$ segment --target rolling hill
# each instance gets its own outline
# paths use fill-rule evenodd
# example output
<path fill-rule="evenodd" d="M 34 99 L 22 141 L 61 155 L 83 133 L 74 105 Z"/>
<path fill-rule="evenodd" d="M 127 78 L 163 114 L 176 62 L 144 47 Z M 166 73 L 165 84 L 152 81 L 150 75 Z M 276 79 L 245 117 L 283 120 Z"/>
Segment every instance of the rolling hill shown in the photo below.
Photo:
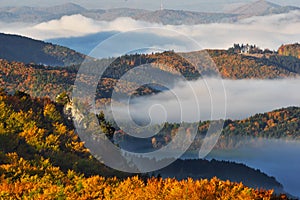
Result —
<path fill-rule="evenodd" d="M 265 139 L 280 139 L 283 141 L 300 141 L 300 107 L 289 107 L 279 109 L 264 113 L 260 113 L 245 119 L 237 120 L 225 119 L 222 133 L 218 141 L 214 147 L 215 150 L 234 150 L 238 151 L 241 148 L 252 147 L 258 144 L 259 141 Z M 198 126 L 198 132 L 188 150 L 189 153 L 198 152 L 203 143 L 203 139 L 207 133 L 210 124 L 215 122 L 213 121 L 204 121 L 197 124 L 191 123 L 186 123 L 183 128 L 181 124 L 173 123 L 166 123 L 159 133 L 152 137 L 144 140 L 134 138 L 128 135 L 124 135 L 117 125 L 112 126 L 116 127 L 115 142 L 123 148 L 133 151 L 138 151 L 144 148 L 154 150 L 162 147 L 168 144 L 173 139 L 174 135 L 180 126 L 186 133 L 187 137 L 190 128 Z M 139 144 L 132 147 L 130 144 Z M 153 137 L 155 140 L 153 143 Z"/>
<path fill-rule="evenodd" d="M 0 62 L 0 79 L 1 85 L 11 92 L 18 90 L 24 91 L 36 97 L 43 96 L 48 96 L 52 98 L 64 91 L 71 92 L 76 76 L 77 71 L 79 66 L 67 67 L 55 67 L 32 64 L 25 64 L 21 62 L 11 62 L 2 59 Z M 98 89 L 97 98 L 109 98 L 114 87 L 117 81 L 122 74 L 134 67 L 147 62 L 152 63 L 155 69 L 157 67 L 156 60 L 160 60 L 165 59 L 165 64 L 170 67 L 160 71 L 160 75 L 164 74 L 165 78 L 169 77 L 171 82 L 177 80 L 177 74 L 179 70 L 182 73 L 189 79 L 193 79 L 199 77 L 199 72 L 175 54 L 166 52 L 152 55 L 137 55 L 125 56 L 115 60 L 112 65 L 101 80 L 102 84 Z M 255 58 L 247 56 L 243 56 L 238 54 L 229 54 L 225 51 L 221 54 L 212 55 L 213 60 L 217 63 L 218 67 L 223 78 L 234 79 L 245 79 L 254 78 L 263 79 L 267 78 L 270 79 L 275 78 L 294 77 L 298 76 L 297 73 L 284 68 L 285 64 L 272 62 L 268 59 Z M 89 80 L 93 80 L 94 75 L 90 74 L 80 80 L 85 84 L 89 85 Z M 216 71 L 210 71 L 209 68 L 203 68 L 200 74 L 204 74 L 213 75 Z M 131 83 L 127 89 L 128 94 L 133 92 L 130 85 L 134 88 L 135 83 Z M 154 91 L 144 88 L 144 94 Z M 299 65 L 299 59 L 296 60 Z"/>
<path fill-rule="evenodd" d="M 281 139 L 289 141 L 293 141 L 300 140 L 300 107 L 289 107 L 287 108 L 283 108 L 264 113 L 260 113 L 243 120 L 226 120 L 224 124 L 222 135 L 217 144 L 214 148 L 223 149 L 233 149 L 241 147 L 246 145 L 255 142 L 257 138 L 274 139 Z M 204 125 L 200 128 L 200 132 L 205 132 L 207 125 L 205 122 Z M 200 145 L 197 142 L 193 145 Z M 199 138 L 198 142 L 201 142 L 201 139 Z"/>
<path fill-rule="evenodd" d="M 228 12 L 229 13 L 235 14 L 241 16 L 239 17 L 245 18 L 255 16 L 262 16 L 276 14 L 287 13 L 291 11 L 295 11 L 295 10 L 299 11 L 300 9 L 299 7 L 289 6 L 281 6 L 277 4 L 272 3 L 265 0 L 258 0 L 260 1 L 253 2 L 234 9 Z"/>
<path fill-rule="evenodd" d="M 68 48 L 57 45 L 54 45 L 50 43 L 45 43 L 45 42 L 21 36 L 0 33 L 0 58 L 5 59 L 9 61 L 16 61 L 26 63 L 32 63 L 45 65 L 56 66 L 68 66 L 76 64 L 80 64 L 85 58 L 85 56 L 75 51 Z"/>
<path fill-rule="evenodd" d="M 97 98 L 109 98 L 112 90 L 118 80 L 124 73 L 137 66 L 147 64 L 161 72 L 173 82 L 178 79 L 178 73 L 182 74 L 189 80 L 195 79 L 202 75 L 206 75 L 210 76 L 219 73 L 223 78 L 230 79 L 269 79 L 291 77 L 295 77 L 299 76 L 300 70 L 300 60 L 295 57 L 282 55 L 276 53 L 244 54 L 236 53 L 230 49 L 228 50 L 207 50 L 208 54 L 215 63 L 217 67 L 217 71 L 206 64 L 201 59 L 202 52 L 177 53 L 170 51 L 152 54 L 143 54 L 125 55 L 121 57 L 112 59 L 112 64 L 106 71 L 102 80 L 102 85 L 99 89 Z M 53 98 L 58 94 L 64 91 L 70 92 L 76 77 L 76 73 L 85 56 L 67 48 L 19 36 L 13 35 L 0 34 L 0 72 L 0 80 L 2 85 L 10 92 L 17 90 L 25 91 L 34 96 L 49 96 Z M 86 78 L 81 79 L 87 86 L 95 74 L 88 74 Z M 142 93 L 153 93 L 153 90 L 144 88 Z M 200 67 L 197 70 L 188 60 Z M 128 87 L 127 93 L 134 92 Z M 135 82 L 130 85 L 134 86 Z M 102 62 L 101 60 L 96 62 Z"/>

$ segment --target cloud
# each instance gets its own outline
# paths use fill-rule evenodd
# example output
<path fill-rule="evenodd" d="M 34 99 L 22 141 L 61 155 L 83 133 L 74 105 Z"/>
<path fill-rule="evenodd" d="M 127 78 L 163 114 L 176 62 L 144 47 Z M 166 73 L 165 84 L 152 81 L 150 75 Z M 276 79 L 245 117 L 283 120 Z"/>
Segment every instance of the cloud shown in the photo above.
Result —
<path fill-rule="evenodd" d="M 194 38 L 201 44 L 206 48 L 227 48 L 234 43 L 247 43 L 256 44 L 262 48 L 266 48 L 277 49 L 281 44 L 286 43 L 293 43 L 299 41 L 300 31 L 300 11 L 296 11 L 285 14 L 282 14 L 266 16 L 253 17 L 245 19 L 233 24 L 216 24 L 198 25 L 194 28 L 195 27 L 184 27 L 185 32 L 190 34 L 190 36 Z"/>
<path fill-rule="evenodd" d="M 231 24 L 227 23 L 216 24 L 182 25 L 177 26 L 171 25 L 154 24 L 146 22 L 134 20 L 130 18 L 119 18 L 113 21 L 98 21 L 79 15 L 65 16 L 59 19 L 34 25 L 24 24 L 7 24 L 1 23 L 0 31 L 10 33 L 15 33 L 43 40 L 57 38 L 64 38 L 84 36 L 89 38 L 91 34 L 106 32 L 119 32 L 123 33 L 128 31 L 139 30 L 139 34 L 147 34 L 147 28 L 152 27 L 177 31 L 187 36 L 192 38 L 204 48 L 228 48 L 234 43 L 248 43 L 255 44 L 263 48 L 277 49 L 281 44 L 298 42 L 300 34 L 300 11 L 294 11 L 289 13 L 258 17 L 253 17 L 241 20 L 239 22 Z M 173 39 L 174 41 L 178 39 L 167 32 L 162 31 L 146 36 L 149 37 L 168 37 L 169 41 Z M 133 37 L 123 42 L 133 43 L 135 38 Z M 145 42 L 145 47 L 150 45 Z M 172 47 L 172 42 L 168 45 Z"/>
<path fill-rule="evenodd" d="M 102 32 L 113 31 L 120 32 L 124 32 L 136 29 L 140 29 L 146 27 L 153 27 L 154 25 L 150 23 L 144 22 L 136 21 L 130 18 L 118 18 L 115 20 L 110 22 L 108 21 L 97 21 L 90 18 L 85 17 L 79 14 L 76 15 L 64 16 L 59 19 L 41 23 L 34 25 L 36 24 L 13 23 L 1 23 L 0 31 L 10 33 L 14 33 L 19 34 L 30 37 L 43 40 L 54 38 L 69 37 L 77 37 Z"/>
<path fill-rule="evenodd" d="M 143 120 L 147 121 L 151 118 L 154 123 L 161 123 L 165 121 L 174 122 L 179 122 L 183 121 L 190 122 L 196 122 L 200 120 L 222 119 L 226 118 L 235 119 L 241 119 L 249 117 L 257 113 L 267 112 L 279 108 L 293 106 L 300 106 L 300 95 L 297 91 L 299 90 L 300 79 L 264 80 L 222 80 L 215 78 L 206 78 L 191 82 L 181 82 L 172 89 L 149 97 L 140 97 L 131 101 L 129 108 L 130 115 L 137 121 Z M 128 116 L 127 113 L 122 113 L 128 111 L 125 106 L 114 107 L 114 112 L 120 116 Z M 199 117 L 197 108 L 199 105 L 200 111 Z"/>
<path fill-rule="evenodd" d="M 232 80 L 228 80 L 224 81 L 227 98 L 228 109 L 227 110 L 227 118 L 240 119 L 251 116 L 257 113 L 265 112 L 284 107 L 293 106 L 300 106 L 300 96 L 297 92 L 299 88 L 300 79 L 284 79 L 280 80 L 240 80 L 236 81 Z"/>
<path fill-rule="evenodd" d="M 62 17 L 58 20 L 52 20 L 48 22 L 44 22 L 36 25 L 31 28 L 37 33 L 40 32 L 45 34 L 44 37 L 46 38 L 51 37 L 82 36 L 82 35 L 94 33 L 102 31 L 101 28 L 101 24 L 89 18 L 84 17 L 81 15 L 74 15 L 70 16 L 64 16 Z"/>

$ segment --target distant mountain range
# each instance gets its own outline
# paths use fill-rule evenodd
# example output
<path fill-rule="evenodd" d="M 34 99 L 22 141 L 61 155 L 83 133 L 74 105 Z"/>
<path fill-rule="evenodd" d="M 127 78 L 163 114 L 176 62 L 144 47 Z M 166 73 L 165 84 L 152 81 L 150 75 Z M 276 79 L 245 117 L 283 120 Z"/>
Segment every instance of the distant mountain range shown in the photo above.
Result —
<path fill-rule="evenodd" d="M 26 6 L 20 7 L 6 7 L 0 8 L 0 21 L 9 22 L 7 23 L 18 22 L 31 22 L 35 23 L 52 20 L 53 19 L 58 19 L 63 16 L 65 15 L 69 15 L 78 14 L 84 12 L 86 9 L 78 5 L 70 3 L 66 4 L 64 4 L 56 6 L 48 7 L 30 7 Z"/>
<path fill-rule="evenodd" d="M 70 3 L 61 5 L 52 7 L 14 7 L 0 8 L 0 21 L 8 22 L 9 23 L 14 22 L 37 23 L 58 19 L 65 15 L 72 15 L 79 14 L 86 17 L 101 21 L 111 21 L 116 19 L 120 17 L 129 17 L 137 20 L 141 20 L 149 22 L 153 22 L 157 23 L 178 25 L 179 24 L 198 24 L 202 23 L 225 22 L 233 22 L 237 20 L 237 14 L 215 13 L 208 13 L 196 12 L 177 10 L 164 10 L 152 11 L 140 9 L 122 8 L 110 9 L 106 10 L 98 9 L 86 9 L 76 4 Z"/>
<path fill-rule="evenodd" d="M 14 22 L 37 23 L 58 19 L 65 15 L 72 15 L 79 14 L 83 16 L 97 20 L 106 21 L 111 21 L 120 17 L 129 17 L 137 20 L 174 25 L 186 24 L 190 25 L 208 23 L 220 23 L 225 22 L 232 23 L 237 21 L 240 19 L 255 16 L 261 16 L 273 14 L 286 13 L 295 10 L 300 10 L 300 8 L 291 6 L 282 6 L 263 0 L 261 0 L 256 2 L 244 5 L 228 12 L 224 13 L 193 12 L 192 11 L 176 10 L 170 10 L 166 9 L 154 11 L 140 9 L 122 8 L 110 9 L 106 10 L 100 9 L 87 9 L 76 4 L 71 3 L 50 7 L 8 7 L 0 8 L 0 21 L 10 23 Z"/>
<path fill-rule="evenodd" d="M 230 23 L 235 22 L 237 21 L 239 16 L 235 14 L 221 13 L 213 13 L 195 12 L 179 10 L 169 10 L 165 9 L 163 10 L 154 11 L 150 12 L 146 12 L 132 17 L 133 19 L 140 20 L 153 23 L 160 23 L 166 25 L 183 25 L 181 24 L 189 25 L 198 24 L 219 23 L 226 23 L 224 22 Z"/>

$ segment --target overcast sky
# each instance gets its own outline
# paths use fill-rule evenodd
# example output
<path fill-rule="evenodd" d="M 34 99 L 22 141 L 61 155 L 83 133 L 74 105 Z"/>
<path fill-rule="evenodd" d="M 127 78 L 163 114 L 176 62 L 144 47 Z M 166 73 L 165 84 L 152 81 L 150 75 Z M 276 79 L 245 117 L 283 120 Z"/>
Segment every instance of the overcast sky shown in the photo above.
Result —
<path fill-rule="evenodd" d="M 44 6 L 57 5 L 69 2 L 72 2 L 88 8 L 101 8 L 105 9 L 110 8 L 124 7 L 137 8 L 141 8 L 145 9 L 156 10 L 160 8 L 161 0 L 107 0 L 53 0 L 49 1 L 43 0 L 9 0 L 0 0 L 0 7 L 7 6 L 18 6 L 22 5 L 29 6 Z M 237 6 L 243 3 L 255 2 L 255 0 L 184 0 L 186 1 L 178 0 L 163 0 L 164 8 L 169 9 L 180 9 L 184 10 L 205 11 L 212 11 L 219 12 L 225 9 L 228 9 L 229 3 L 231 7 L 232 6 Z M 282 5 L 287 5 L 300 6 L 300 0 L 284 0 L 286 1 L 278 0 L 270 0 L 268 1 Z"/>

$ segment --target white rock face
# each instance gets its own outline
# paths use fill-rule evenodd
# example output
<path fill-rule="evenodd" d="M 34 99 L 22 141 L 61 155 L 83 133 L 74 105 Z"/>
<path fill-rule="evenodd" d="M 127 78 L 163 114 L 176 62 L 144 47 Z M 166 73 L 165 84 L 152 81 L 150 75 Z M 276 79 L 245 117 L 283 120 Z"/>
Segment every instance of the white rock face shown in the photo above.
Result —
<path fill-rule="evenodd" d="M 76 123 L 77 126 L 81 127 L 86 128 L 87 125 L 84 123 L 82 123 L 82 122 L 84 118 L 84 116 L 79 110 L 73 103 L 71 100 L 70 102 L 65 105 L 64 110 L 65 115 L 71 120 L 72 119 L 74 123 Z"/>

